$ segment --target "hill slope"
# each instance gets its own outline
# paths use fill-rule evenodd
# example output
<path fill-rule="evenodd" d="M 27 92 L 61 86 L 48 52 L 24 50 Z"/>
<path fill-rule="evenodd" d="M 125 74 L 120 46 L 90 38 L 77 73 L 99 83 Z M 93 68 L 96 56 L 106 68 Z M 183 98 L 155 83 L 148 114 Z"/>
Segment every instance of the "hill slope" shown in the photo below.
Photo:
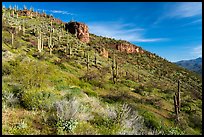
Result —
<path fill-rule="evenodd" d="M 91 34 L 90 33 L 88 42 L 83 42 L 75 35 L 67 31 L 62 22 L 44 14 L 35 13 L 31 14 L 23 14 L 32 12 L 27 10 L 23 11 L 18 11 L 3 8 L 2 33 L 2 114 L 2 130 L 3 134 L 201 134 L 202 128 L 202 81 L 200 77 L 194 73 L 169 62 L 162 58 L 126 41 L 112 39 Z M 180 79 L 181 105 L 179 116 L 179 122 L 175 121 L 174 103 L 173 98 L 178 87 L 177 82 Z"/>
<path fill-rule="evenodd" d="M 176 62 L 175 63 L 180 66 L 192 71 L 194 71 L 199 74 L 202 75 L 202 59 L 200 56 L 199 58 L 190 60 L 184 60 Z"/>

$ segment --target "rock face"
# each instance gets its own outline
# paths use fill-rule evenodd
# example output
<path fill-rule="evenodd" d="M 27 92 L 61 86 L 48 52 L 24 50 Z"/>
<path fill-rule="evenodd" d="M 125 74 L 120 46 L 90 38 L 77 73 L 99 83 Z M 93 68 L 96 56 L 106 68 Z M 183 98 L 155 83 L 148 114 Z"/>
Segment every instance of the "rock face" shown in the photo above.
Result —
<path fill-rule="evenodd" d="M 116 49 L 122 52 L 131 53 L 139 53 L 140 52 L 139 47 L 137 47 L 131 44 L 125 44 L 119 43 L 121 44 L 116 45 Z"/>
<path fill-rule="evenodd" d="M 65 28 L 66 32 L 68 30 L 70 33 L 75 34 L 76 34 L 77 38 L 81 41 L 85 43 L 88 43 L 89 41 L 89 35 L 88 26 L 82 23 L 76 22 L 70 22 L 66 24 L 65 23 Z"/>
<path fill-rule="evenodd" d="M 32 12 L 29 10 L 24 9 L 24 10 L 17 11 L 19 12 L 17 14 L 21 16 L 30 16 Z"/>
<path fill-rule="evenodd" d="M 103 57 L 108 58 L 108 51 L 104 48 L 103 48 L 100 53 Z"/>
<path fill-rule="evenodd" d="M 135 45 L 128 43 L 116 43 L 118 44 L 114 44 L 110 46 L 116 49 L 121 52 L 132 53 L 141 53 L 141 54 L 145 52 L 139 47 L 138 47 Z"/>

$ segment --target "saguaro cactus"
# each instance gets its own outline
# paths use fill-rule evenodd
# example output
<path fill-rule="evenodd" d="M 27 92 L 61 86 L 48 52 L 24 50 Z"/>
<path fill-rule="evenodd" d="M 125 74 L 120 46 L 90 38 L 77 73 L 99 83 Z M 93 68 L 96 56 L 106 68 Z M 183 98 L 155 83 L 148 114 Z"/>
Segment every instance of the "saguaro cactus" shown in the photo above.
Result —
<path fill-rule="evenodd" d="M 97 68 L 97 60 L 96 51 L 95 49 L 94 58 L 94 63 Z"/>
<path fill-rule="evenodd" d="M 116 79 L 118 75 L 118 62 L 116 60 L 116 71 L 115 69 L 116 73 L 115 71 L 116 75 Z"/>
<path fill-rule="evenodd" d="M 181 104 L 180 106 L 180 80 L 178 80 L 178 90 L 179 91 L 175 92 L 174 99 L 174 107 L 176 116 L 176 120 L 179 121 L 179 116 Z"/>
<path fill-rule="evenodd" d="M 118 64 L 116 60 L 115 59 L 115 52 L 113 55 L 112 68 L 112 77 L 114 84 L 115 84 L 117 80 L 118 70 Z"/>
<path fill-rule="evenodd" d="M 8 12 L 8 16 L 10 19 L 11 14 L 10 16 L 10 12 Z"/>
<path fill-rule="evenodd" d="M 49 26 L 50 30 L 48 31 L 52 32 L 52 27 L 53 29 L 52 23 L 52 19 L 49 24 L 50 28 Z"/>
<path fill-rule="evenodd" d="M 43 49 L 43 34 L 42 36 L 41 32 L 39 32 L 38 41 L 38 50 L 40 53 Z"/>
<path fill-rule="evenodd" d="M 4 20 L 5 14 L 6 13 L 2 12 L 2 22 Z"/>
<path fill-rule="evenodd" d="M 52 42 L 52 36 L 50 32 L 50 37 L 48 41 L 48 46 L 50 50 L 50 54 L 51 56 L 52 52 L 54 45 Z"/>
<path fill-rule="evenodd" d="M 72 54 L 72 48 L 70 43 L 69 45 L 69 58 L 71 58 Z"/>
<path fill-rule="evenodd" d="M 23 35 L 25 35 L 25 22 L 24 24 L 25 21 L 23 19 L 22 32 L 23 30 Z"/>
<path fill-rule="evenodd" d="M 11 34 L 11 43 L 12 47 L 14 43 L 14 34 L 16 34 L 16 30 L 15 29 L 17 28 L 12 27 L 10 32 Z"/>
<path fill-rule="evenodd" d="M 41 32 L 39 32 L 38 41 L 38 51 L 41 52 Z"/>
<path fill-rule="evenodd" d="M 32 11 L 30 14 L 30 18 L 32 19 L 33 15 Z"/>
<path fill-rule="evenodd" d="M 139 64 L 139 60 L 137 58 L 137 63 L 138 73 L 137 77 L 138 75 L 137 80 L 139 83 L 140 81 L 139 71 L 140 67 Z"/>
<path fill-rule="evenodd" d="M 180 102 L 180 80 L 178 80 L 178 86 L 177 99 L 178 108 L 178 112 L 180 112 L 181 103 Z"/>
<path fill-rule="evenodd" d="M 14 35 L 12 31 L 11 36 L 11 44 L 13 47 L 14 41 Z"/>
<path fill-rule="evenodd" d="M 11 16 L 14 17 L 14 10 L 11 11 Z"/>
<path fill-rule="evenodd" d="M 43 50 L 44 42 L 43 35 L 41 35 L 41 50 Z"/>
<path fill-rule="evenodd" d="M 86 61 L 87 65 L 87 73 L 89 70 L 89 52 L 87 52 L 87 57 Z"/>

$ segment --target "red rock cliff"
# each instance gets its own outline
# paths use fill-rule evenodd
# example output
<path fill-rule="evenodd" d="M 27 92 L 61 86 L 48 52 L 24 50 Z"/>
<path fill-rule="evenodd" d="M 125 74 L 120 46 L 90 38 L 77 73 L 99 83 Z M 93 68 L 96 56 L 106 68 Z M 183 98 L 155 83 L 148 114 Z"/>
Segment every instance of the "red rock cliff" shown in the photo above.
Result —
<path fill-rule="evenodd" d="M 139 47 L 135 45 L 128 43 L 115 43 L 117 44 L 112 44 L 110 45 L 111 47 L 116 49 L 121 52 L 132 53 L 144 53 L 144 51 Z"/>
<path fill-rule="evenodd" d="M 76 22 L 70 22 L 65 25 L 65 29 L 69 31 L 70 33 L 75 34 L 76 34 L 78 39 L 83 42 L 88 43 L 89 41 L 89 35 L 88 26 L 82 23 Z"/>

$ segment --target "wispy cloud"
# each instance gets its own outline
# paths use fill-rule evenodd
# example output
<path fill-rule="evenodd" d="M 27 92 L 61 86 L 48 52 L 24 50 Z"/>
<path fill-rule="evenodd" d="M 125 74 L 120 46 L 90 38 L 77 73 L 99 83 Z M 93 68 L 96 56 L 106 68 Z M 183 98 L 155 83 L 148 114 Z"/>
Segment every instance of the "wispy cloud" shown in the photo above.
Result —
<path fill-rule="evenodd" d="M 195 24 L 202 23 L 202 19 L 198 19 L 196 20 L 195 20 L 191 22 L 185 24 L 182 26 L 186 26 Z"/>
<path fill-rule="evenodd" d="M 167 3 L 167 5 L 164 5 L 163 9 L 164 11 L 153 24 L 157 24 L 161 22 L 166 19 L 170 19 L 175 18 L 180 19 L 193 17 L 197 17 L 202 18 L 202 3 L 200 2 L 179 2 L 175 3 Z M 196 19 L 195 21 L 197 21 Z"/>
<path fill-rule="evenodd" d="M 43 11 L 51 13 L 59 14 L 70 15 L 76 15 L 73 13 L 71 13 L 67 11 L 57 10 L 49 10 L 37 9 L 39 11 Z"/>
<path fill-rule="evenodd" d="M 202 45 L 200 45 L 198 46 L 193 49 L 191 54 L 192 54 L 197 57 L 202 57 Z"/>
<path fill-rule="evenodd" d="M 182 3 L 177 3 L 174 5 L 173 6 L 171 10 L 168 15 L 170 17 L 174 17 L 183 18 L 197 16 L 202 15 L 202 3 L 200 2 L 180 2 Z"/>
<path fill-rule="evenodd" d="M 164 38 L 146 38 L 144 35 L 146 30 L 142 28 L 138 28 L 131 24 L 126 24 L 119 22 L 91 22 L 93 23 L 88 23 L 89 28 L 91 33 L 93 33 L 102 36 L 109 37 L 117 39 L 126 40 L 132 42 L 154 42 L 166 40 L 168 39 Z"/>
<path fill-rule="evenodd" d="M 66 11 L 56 10 L 50 10 L 50 12 L 55 13 L 63 14 L 68 15 L 74 15 L 74 14 Z"/>

